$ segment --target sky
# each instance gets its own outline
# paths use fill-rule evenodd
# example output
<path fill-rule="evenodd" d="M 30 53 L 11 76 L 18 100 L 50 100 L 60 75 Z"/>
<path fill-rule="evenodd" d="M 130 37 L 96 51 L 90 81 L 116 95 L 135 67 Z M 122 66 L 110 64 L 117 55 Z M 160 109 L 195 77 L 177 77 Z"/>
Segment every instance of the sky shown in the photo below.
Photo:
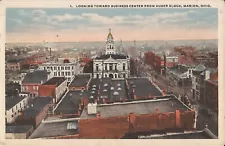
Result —
<path fill-rule="evenodd" d="M 184 40 L 213 39 L 217 39 L 218 19 L 218 13 L 216 8 L 199 8 L 189 9 L 181 8 L 183 9 L 175 8 L 131 8 L 127 9 L 115 8 L 100 9 L 94 8 L 63 8 L 36 9 L 34 8 L 8 8 L 6 11 L 6 43 L 23 43 L 48 42 L 66 42 L 101 41 L 105 41 L 109 30 L 110 29 L 116 41 L 121 40 L 127 41 L 140 40 Z"/>

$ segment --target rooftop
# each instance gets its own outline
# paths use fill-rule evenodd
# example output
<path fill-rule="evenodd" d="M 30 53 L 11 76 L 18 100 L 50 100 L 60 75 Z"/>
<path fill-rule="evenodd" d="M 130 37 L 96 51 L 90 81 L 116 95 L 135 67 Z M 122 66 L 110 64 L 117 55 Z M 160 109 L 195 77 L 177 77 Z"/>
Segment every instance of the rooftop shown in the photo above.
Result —
<path fill-rule="evenodd" d="M 48 72 L 45 70 L 35 70 L 37 71 L 27 73 L 24 78 L 22 82 L 22 84 L 41 84 L 43 81 L 43 84 L 46 80 L 47 82 L 48 76 Z"/>
<path fill-rule="evenodd" d="M 129 92 L 132 92 L 133 88 L 135 89 L 135 94 L 137 98 L 149 97 L 149 93 L 150 94 L 153 96 L 162 96 L 162 93 L 151 83 L 152 82 L 147 79 L 149 78 L 129 78 L 131 79 L 127 79 L 129 88 Z"/>
<path fill-rule="evenodd" d="M 64 82 L 66 80 L 65 77 L 54 77 L 52 78 L 43 84 L 44 85 L 54 85 L 58 86 Z"/>
<path fill-rule="evenodd" d="M 51 103 L 52 102 L 52 98 L 50 97 L 37 97 L 35 98 L 31 101 L 29 103 L 29 107 L 25 109 L 22 113 L 22 116 L 20 116 L 24 118 L 27 119 L 31 118 L 36 117 L 37 113 L 38 115 L 39 113 L 46 105 Z"/>
<path fill-rule="evenodd" d="M 206 130 L 193 132 L 184 133 L 180 133 L 170 134 L 162 135 L 154 136 L 154 135 L 146 137 L 141 137 L 138 139 L 217 139 L 217 137 L 208 129 L 204 129 Z"/>
<path fill-rule="evenodd" d="M 64 98 L 63 98 L 61 103 L 58 104 L 60 105 L 56 108 L 55 113 L 58 114 L 77 114 L 79 106 L 80 101 L 83 96 L 87 96 L 88 97 L 87 93 L 85 90 L 81 97 L 81 91 L 69 91 Z"/>
<path fill-rule="evenodd" d="M 41 123 L 29 138 L 29 139 L 42 138 L 47 137 L 62 136 L 69 135 L 73 135 L 78 133 L 77 126 L 78 126 L 77 121 L 63 121 L 61 122 L 53 122 L 45 123 Z"/>
<path fill-rule="evenodd" d="M 111 55 L 111 58 L 116 59 L 126 59 L 129 57 L 121 54 L 105 54 L 103 55 L 102 55 L 98 57 L 94 58 L 98 60 L 104 59 L 102 60 L 109 59 Z"/>
<path fill-rule="evenodd" d="M 5 129 L 6 131 L 6 133 L 25 133 L 32 128 L 34 127 L 31 125 L 6 125 Z"/>
<path fill-rule="evenodd" d="M 102 118 L 103 117 L 104 118 L 122 116 L 126 116 L 132 113 L 139 115 L 142 114 L 151 114 L 156 112 L 156 110 L 157 108 L 159 113 L 171 112 L 175 112 L 176 110 L 185 111 L 190 110 L 190 109 L 183 105 L 180 101 L 173 97 L 168 98 L 153 100 L 146 100 L 129 102 L 121 103 L 107 104 L 101 105 L 97 105 L 97 111 L 100 112 Z M 96 116 L 94 115 L 88 115 L 87 113 L 87 109 L 84 109 L 84 110 L 81 115 L 81 118 L 92 118 Z"/>
<path fill-rule="evenodd" d="M 88 91 L 93 99 L 97 99 L 97 97 L 100 97 L 98 101 L 98 103 L 103 103 L 103 99 L 105 99 L 106 103 L 108 101 L 119 101 L 121 99 L 127 99 L 127 96 L 125 88 L 125 80 L 123 79 L 117 79 L 103 78 L 101 79 L 92 79 L 90 86 Z"/>
<path fill-rule="evenodd" d="M 16 105 L 25 98 L 28 96 L 24 96 L 20 95 L 22 96 L 16 95 L 18 96 L 12 96 L 8 97 L 10 96 L 6 97 L 5 107 L 6 105 L 6 110 L 9 110 L 10 109 Z"/>
<path fill-rule="evenodd" d="M 89 75 L 91 74 L 77 74 L 79 75 L 75 75 L 75 77 L 69 86 L 70 87 L 79 87 L 86 86 L 91 76 Z"/>
<path fill-rule="evenodd" d="M 188 71 L 188 69 L 186 67 L 182 66 L 175 66 L 168 69 L 171 69 L 169 70 L 178 75 L 180 75 Z"/>

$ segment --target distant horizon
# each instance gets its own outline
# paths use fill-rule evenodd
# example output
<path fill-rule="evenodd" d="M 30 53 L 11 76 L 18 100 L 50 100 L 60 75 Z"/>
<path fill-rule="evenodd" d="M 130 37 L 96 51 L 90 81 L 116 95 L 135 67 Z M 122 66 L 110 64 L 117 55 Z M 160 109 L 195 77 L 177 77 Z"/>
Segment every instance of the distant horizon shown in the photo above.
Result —
<path fill-rule="evenodd" d="M 28 42 L 32 43 L 51 42 L 100 42 L 105 40 L 110 28 L 113 36 L 116 40 L 132 41 L 152 40 L 200 40 L 217 39 L 218 19 L 218 9 L 214 8 L 189 8 L 185 9 L 173 8 L 156 8 L 152 9 L 138 8 L 123 9 L 111 8 L 104 9 L 85 8 L 83 9 L 69 8 L 6 8 L 6 43 L 24 43 Z"/>
<path fill-rule="evenodd" d="M 66 41 L 64 42 L 11 42 L 7 43 L 7 42 L 4 44 L 40 44 L 55 43 L 78 43 L 93 42 L 106 42 L 104 41 L 70 41 L 66 42 Z M 218 40 L 218 38 L 216 39 L 188 39 L 172 40 L 122 40 L 124 42 L 132 42 L 136 41 L 137 42 L 142 41 L 140 42 L 149 41 L 166 41 L 164 42 L 169 41 L 202 41 L 207 40 L 205 41 L 212 40 Z M 114 42 L 120 42 L 121 40 L 114 40 Z"/>

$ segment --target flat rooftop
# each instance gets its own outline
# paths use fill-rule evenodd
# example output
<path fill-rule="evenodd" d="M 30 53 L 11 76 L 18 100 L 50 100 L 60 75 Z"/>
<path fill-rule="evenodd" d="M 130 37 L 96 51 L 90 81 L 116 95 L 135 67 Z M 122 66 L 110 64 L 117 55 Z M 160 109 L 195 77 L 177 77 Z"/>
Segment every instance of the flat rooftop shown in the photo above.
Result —
<path fill-rule="evenodd" d="M 35 98 L 31 101 L 29 103 L 29 107 L 27 108 L 22 112 L 22 116 L 20 116 L 26 119 L 32 118 L 37 116 L 40 112 L 47 104 L 51 104 L 52 102 L 52 98 L 50 97 L 37 97 Z"/>
<path fill-rule="evenodd" d="M 63 77 L 54 77 L 52 78 L 43 84 L 44 85 L 54 85 L 58 86 L 63 83 L 66 79 Z"/>
<path fill-rule="evenodd" d="M 25 98 L 28 96 L 24 96 L 20 95 L 22 96 L 17 95 L 15 96 L 10 96 L 6 97 L 5 106 L 6 110 L 8 110 L 15 106 L 16 105 Z"/>
<path fill-rule="evenodd" d="M 153 136 L 155 135 L 149 136 L 140 137 L 139 139 L 217 139 L 217 137 L 213 134 L 212 133 L 210 130 L 206 129 L 202 131 L 191 132 L 185 133 L 178 133 L 163 135 Z"/>
<path fill-rule="evenodd" d="M 56 114 L 77 114 L 79 106 L 80 101 L 82 97 L 87 96 L 88 98 L 87 92 L 84 91 L 82 95 L 81 96 L 81 91 L 69 91 L 62 100 L 61 104 L 60 102 L 59 104 L 55 111 Z"/>
<path fill-rule="evenodd" d="M 147 79 L 149 78 L 130 78 L 128 79 L 127 80 L 128 84 L 129 92 L 133 92 L 132 91 L 134 87 L 136 97 L 139 98 L 148 97 L 150 93 L 153 96 L 162 96 L 162 93 L 151 83 L 152 82 Z"/>
<path fill-rule="evenodd" d="M 5 128 L 6 133 L 25 133 L 32 128 L 34 127 L 31 125 L 6 125 Z"/>
<path fill-rule="evenodd" d="M 129 102 L 121 103 L 107 104 L 101 105 L 97 105 L 97 112 L 100 112 L 101 116 L 101 117 L 106 118 L 111 117 L 122 116 L 126 116 L 132 113 L 139 115 L 142 114 L 150 114 L 155 113 L 155 112 L 157 108 L 159 113 L 171 112 L 175 112 L 177 110 L 184 111 L 191 110 L 188 108 L 175 98 L 171 97 L 172 98 L 168 98 L 153 100 L 154 99 L 148 100 L 144 100 Z M 88 115 L 87 113 L 87 109 L 84 109 L 81 115 L 81 118 L 92 118 L 96 116 L 94 115 Z"/>
<path fill-rule="evenodd" d="M 78 126 L 77 121 L 73 120 L 75 121 L 69 121 L 55 122 L 45 123 L 41 123 L 37 128 L 32 134 L 29 138 L 29 139 L 42 138 L 51 137 L 60 136 L 73 135 L 78 133 Z"/>
<path fill-rule="evenodd" d="M 124 79 L 117 79 L 103 78 L 101 79 L 92 79 L 88 90 L 89 94 L 94 98 L 92 99 L 97 99 L 98 96 L 99 98 L 98 103 L 103 103 L 103 98 L 104 98 L 106 102 L 120 101 L 120 99 L 127 99 L 127 93 L 125 89 L 126 88 L 125 81 Z"/>
<path fill-rule="evenodd" d="M 89 75 L 91 74 L 77 74 L 79 75 L 75 75 L 75 77 L 69 86 L 70 87 L 79 87 L 86 86 L 91 76 Z"/>

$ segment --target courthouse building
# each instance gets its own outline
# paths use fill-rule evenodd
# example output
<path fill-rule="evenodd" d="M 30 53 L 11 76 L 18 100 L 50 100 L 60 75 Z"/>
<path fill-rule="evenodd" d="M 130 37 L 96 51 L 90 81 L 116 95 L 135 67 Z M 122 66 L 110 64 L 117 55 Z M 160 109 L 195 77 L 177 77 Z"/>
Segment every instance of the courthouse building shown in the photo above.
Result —
<path fill-rule="evenodd" d="M 93 60 L 93 78 L 108 78 L 106 77 L 113 78 L 128 78 L 130 75 L 130 57 L 119 53 L 120 52 L 117 52 L 115 47 L 114 40 L 113 36 L 111 32 L 111 29 L 109 29 L 109 33 L 107 37 L 106 42 L 105 54 L 102 55 L 97 57 Z"/>

